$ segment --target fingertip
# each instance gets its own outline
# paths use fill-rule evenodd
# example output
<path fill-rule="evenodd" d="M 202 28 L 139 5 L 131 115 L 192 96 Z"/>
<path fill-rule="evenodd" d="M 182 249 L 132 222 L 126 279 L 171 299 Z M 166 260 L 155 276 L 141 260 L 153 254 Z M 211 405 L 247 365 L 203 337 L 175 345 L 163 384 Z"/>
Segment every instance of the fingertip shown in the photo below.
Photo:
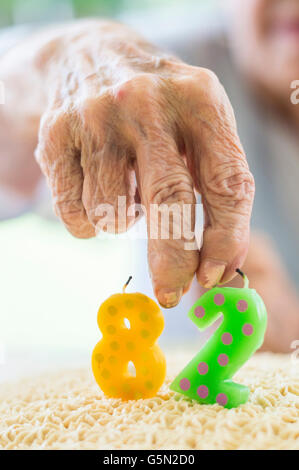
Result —
<path fill-rule="evenodd" d="M 160 305 L 164 308 L 172 308 L 176 306 L 179 302 L 180 301 L 183 294 L 183 288 L 180 288 L 176 289 L 161 289 L 156 292 L 156 296 Z"/>
<path fill-rule="evenodd" d="M 197 272 L 197 280 L 201 286 L 207 289 L 211 288 L 220 283 L 223 277 L 226 267 L 226 263 L 222 261 L 210 259 L 207 259 L 200 263 L 199 268 Z"/>
<path fill-rule="evenodd" d="M 78 228 L 78 227 L 65 226 L 70 234 L 76 238 L 81 239 L 88 239 L 92 238 L 96 236 L 96 233 L 93 227 L 86 225 L 88 226 Z"/>
<path fill-rule="evenodd" d="M 227 269 L 224 276 L 223 276 L 221 280 L 218 284 L 220 285 L 218 286 L 222 286 L 229 283 L 230 282 L 237 276 L 236 269 L 234 268 L 229 268 L 231 269 Z"/>

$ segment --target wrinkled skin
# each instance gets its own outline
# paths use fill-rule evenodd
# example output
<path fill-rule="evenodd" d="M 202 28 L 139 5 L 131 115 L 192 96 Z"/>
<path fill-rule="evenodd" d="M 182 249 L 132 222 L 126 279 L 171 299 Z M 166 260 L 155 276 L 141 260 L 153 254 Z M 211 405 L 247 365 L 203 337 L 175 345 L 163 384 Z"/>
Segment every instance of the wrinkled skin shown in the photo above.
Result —
<path fill-rule="evenodd" d="M 34 62 L 39 72 L 51 78 L 51 86 L 46 109 L 42 115 L 36 157 L 50 185 L 56 212 L 72 234 L 83 239 L 96 235 L 99 219 L 97 209 L 100 204 L 107 203 L 117 206 L 117 197 L 126 195 L 129 206 L 140 197 L 146 209 L 152 204 L 195 204 L 194 188 L 201 193 L 207 218 L 202 250 L 184 250 L 184 240 L 149 240 L 148 256 L 154 289 L 158 299 L 163 306 L 170 307 L 175 306 L 189 287 L 195 272 L 201 285 L 210 287 L 219 282 L 225 282 L 233 277 L 235 269 L 243 264 L 248 246 L 250 217 L 254 194 L 254 183 L 237 132 L 233 111 L 224 90 L 212 71 L 187 65 L 174 58 L 165 56 L 125 27 L 117 24 L 93 21 L 69 28 L 68 32 L 57 36 L 35 51 Z M 136 172 L 137 189 L 133 180 Z"/>
<path fill-rule="evenodd" d="M 212 71 L 187 65 L 176 58 L 164 55 L 127 28 L 115 23 L 96 21 L 82 21 L 59 29 L 46 30 L 28 39 L 1 59 L 0 77 L 7 85 L 10 106 L 0 107 L 0 152 L 14 154 L 14 162 L 27 169 L 25 162 L 36 147 L 36 158 L 49 183 L 56 212 L 70 232 L 77 237 L 86 238 L 94 236 L 100 228 L 100 218 L 96 209 L 104 202 L 117 206 L 117 196 L 127 196 L 127 207 L 140 200 L 147 210 L 151 204 L 195 204 L 195 189 L 201 194 L 205 212 L 205 228 L 201 250 L 188 251 L 184 249 L 185 239 L 177 240 L 149 239 L 148 257 L 154 290 L 159 302 L 166 307 L 174 307 L 188 289 L 195 273 L 201 285 L 208 288 L 218 283 L 225 283 L 234 277 L 235 269 L 243 265 L 249 245 L 249 225 L 254 193 L 254 183 L 237 132 L 233 111 L 224 90 Z M 14 170 L 15 166 L 0 158 L 0 178 L 3 183 L 30 197 L 30 192 L 39 179 L 37 169 L 31 161 L 31 171 L 23 172 L 22 176 Z M 11 126 L 15 141 L 26 142 L 26 148 L 12 149 Z M 15 92 L 20 86 L 20 70 L 30 70 L 22 76 L 22 97 Z M 23 96 L 26 92 L 31 97 L 30 106 L 25 105 Z M 134 211 L 126 221 L 128 225 L 135 222 Z M 194 227 L 194 209 L 191 221 Z"/>

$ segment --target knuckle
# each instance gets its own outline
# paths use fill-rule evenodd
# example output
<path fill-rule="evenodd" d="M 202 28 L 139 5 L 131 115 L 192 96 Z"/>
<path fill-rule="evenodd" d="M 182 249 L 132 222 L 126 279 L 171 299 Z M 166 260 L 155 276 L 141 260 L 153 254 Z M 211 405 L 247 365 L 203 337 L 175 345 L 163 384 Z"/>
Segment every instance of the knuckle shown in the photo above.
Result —
<path fill-rule="evenodd" d="M 52 111 L 46 115 L 42 121 L 41 126 L 41 137 L 52 140 L 57 138 L 57 136 L 61 135 L 64 131 L 67 125 L 68 119 L 68 112 L 56 111 L 57 112 Z"/>
<path fill-rule="evenodd" d="M 196 106 L 200 103 L 201 105 L 205 104 L 214 106 L 223 101 L 223 97 L 224 91 L 222 86 L 220 83 L 218 78 L 214 72 L 208 69 L 194 67 L 190 67 L 189 71 L 177 79 L 179 88 L 180 88 L 187 100 L 193 107 L 194 103 Z"/>
<path fill-rule="evenodd" d="M 42 119 L 40 127 L 39 136 L 38 149 L 37 154 L 41 156 L 41 155 L 50 153 L 57 150 L 57 148 L 62 141 L 68 133 L 68 112 L 63 112 L 51 112 L 45 115 Z"/>
<path fill-rule="evenodd" d="M 85 98 L 81 102 L 77 103 L 77 113 L 83 130 L 91 130 L 95 125 L 98 129 L 98 125 L 103 121 L 106 114 L 107 108 L 108 110 L 111 103 L 111 90 L 106 90 L 103 94 L 89 97 Z"/>
<path fill-rule="evenodd" d="M 183 76 L 188 83 L 189 80 L 190 84 L 192 84 L 204 86 L 219 86 L 220 83 L 218 78 L 216 74 L 211 70 L 206 68 L 199 67 L 189 66 L 187 72 L 188 73 Z"/>
<path fill-rule="evenodd" d="M 89 118 L 95 115 L 95 111 L 98 109 L 99 105 L 99 101 L 98 97 L 89 97 L 82 100 L 79 104 L 78 102 L 77 108 L 82 121 L 84 122 L 89 120 Z"/>
<path fill-rule="evenodd" d="M 190 94 L 194 94 L 195 89 L 196 93 L 199 87 L 199 83 L 195 74 L 191 72 L 190 74 L 184 74 L 181 76 L 176 78 L 175 81 L 175 85 L 176 83 L 179 89 L 180 89 L 184 92 L 186 92 Z"/>
<path fill-rule="evenodd" d="M 157 181 L 151 185 L 150 200 L 150 204 L 155 204 L 159 206 L 162 204 L 172 205 L 171 204 L 195 204 L 195 196 L 192 188 L 192 184 L 190 180 L 187 176 L 180 174 L 173 174 L 175 175 L 170 175 Z"/>
<path fill-rule="evenodd" d="M 200 73 L 201 92 L 201 96 L 203 96 L 205 101 L 209 103 L 213 103 L 215 105 L 222 103 L 223 100 L 224 90 L 220 83 L 218 78 L 215 73 L 207 69 L 203 69 Z"/>
<path fill-rule="evenodd" d="M 121 101 L 125 99 L 130 102 L 136 103 L 136 99 L 140 103 L 149 103 L 156 98 L 160 89 L 160 78 L 154 74 L 147 73 L 143 73 L 137 75 L 119 86 L 116 91 L 115 96 L 117 101 Z"/>
<path fill-rule="evenodd" d="M 51 176 L 51 169 L 58 156 L 62 155 L 66 152 L 69 139 L 68 137 L 70 132 L 68 121 L 68 112 L 52 111 L 43 116 L 40 125 L 38 143 L 34 155 L 36 160 L 44 174 L 49 177 Z"/>
<path fill-rule="evenodd" d="M 122 117 L 122 121 L 127 137 L 136 145 L 145 138 L 149 139 L 158 137 L 156 133 L 157 129 L 161 130 L 161 126 L 164 119 L 164 115 L 162 111 L 162 105 L 163 99 L 161 90 L 162 86 L 162 81 L 160 77 L 147 73 L 137 75 L 121 85 L 116 91 L 115 98 L 121 112 Z"/>
<path fill-rule="evenodd" d="M 88 221 L 85 215 L 84 208 L 83 208 L 80 200 L 71 200 L 69 201 L 56 201 L 54 204 L 54 209 L 56 214 L 62 221 L 68 230 L 71 234 L 78 238 L 90 238 L 94 236 L 94 229 Z"/>
<path fill-rule="evenodd" d="M 253 200 L 255 189 L 255 185 L 254 178 L 247 165 L 242 162 L 229 163 L 222 163 L 218 169 L 216 167 L 214 176 L 207 181 L 207 189 L 209 193 L 221 197 L 221 200 L 226 201 L 226 204 L 235 208 L 240 202 L 246 202 L 251 204 Z"/>
<path fill-rule="evenodd" d="M 206 68 L 200 68 L 198 72 L 198 78 L 200 78 L 203 84 L 207 86 L 208 87 L 219 87 L 220 83 L 218 78 L 216 74 L 211 70 Z"/>
<path fill-rule="evenodd" d="M 76 221 L 81 211 L 81 205 L 79 200 L 64 200 L 61 198 L 56 197 L 55 199 L 54 197 L 54 207 L 56 215 L 67 225 L 71 224 L 75 224 Z"/>

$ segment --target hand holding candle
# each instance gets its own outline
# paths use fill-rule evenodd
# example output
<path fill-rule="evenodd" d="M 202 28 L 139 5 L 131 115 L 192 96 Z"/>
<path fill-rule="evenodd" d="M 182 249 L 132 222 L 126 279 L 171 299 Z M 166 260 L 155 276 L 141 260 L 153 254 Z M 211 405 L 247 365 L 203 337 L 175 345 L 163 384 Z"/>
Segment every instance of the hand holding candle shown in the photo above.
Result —
<path fill-rule="evenodd" d="M 200 351 L 175 379 L 171 385 L 171 389 L 183 394 L 204 404 L 211 404 L 216 403 L 229 408 L 235 407 L 247 401 L 249 396 L 249 387 L 235 383 L 231 379 L 238 370 L 262 344 L 266 327 L 267 319 L 266 309 L 262 300 L 255 290 L 248 288 L 248 280 L 241 271 L 237 270 L 245 278 L 245 287 L 242 289 L 226 287 L 216 287 L 205 293 L 193 306 L 189 312 L 188 316 L 201 331 L 213 323 L 223 314 L 224 318 L 222 323 Z"/>
<path fill-rule="evenodd" d="M 164 381 L 166 371 L 166 364 L 164 356 L 156 342 L 163 330 L 164 322 L 162 313 L 158 305 L 150 298 L 140 293 L 125 293 L 125 289 L 131 277 L 123 288 L 123 293 L 113 295 L 102 304 L 98 313 L 98 324 L 103 336 L 95 348 L 92 355 L 92 367 L 95 378 L 99 386 L 108 397 L 121 398 L 125 400 L 154 397 Z M 136 376 L 129 373 L 128 366 L 131 361 L 135 365 Z"/>

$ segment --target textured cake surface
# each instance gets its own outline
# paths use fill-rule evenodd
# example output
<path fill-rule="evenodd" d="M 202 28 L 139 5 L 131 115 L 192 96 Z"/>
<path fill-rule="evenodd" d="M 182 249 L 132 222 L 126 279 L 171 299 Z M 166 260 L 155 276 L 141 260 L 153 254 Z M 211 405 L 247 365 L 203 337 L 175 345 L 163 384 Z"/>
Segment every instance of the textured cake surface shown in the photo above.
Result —
<path fill-rule="evenodd" d="M 183 396 L 177 395 L 169 390 L 169 384 L 175 376 L 190 360 L 190 354 L 170 354 L 168 358 L 168 372 L 166 381 L 156 397 L 151 399 L 123 402 L 117 399 L 107 399 L 96 384 L 90 370 L 67 370 L 26 379 L 15 384 L 0 385 L 0 449 L 299 449 L 299 364 L 288 356 L 265 354 L 258 354 L 249 361 L 234 379 L 250 387 L 251 393 L 248 403 L 230 411 L 217 405 L 201 405 L 185 400 Z"/>

